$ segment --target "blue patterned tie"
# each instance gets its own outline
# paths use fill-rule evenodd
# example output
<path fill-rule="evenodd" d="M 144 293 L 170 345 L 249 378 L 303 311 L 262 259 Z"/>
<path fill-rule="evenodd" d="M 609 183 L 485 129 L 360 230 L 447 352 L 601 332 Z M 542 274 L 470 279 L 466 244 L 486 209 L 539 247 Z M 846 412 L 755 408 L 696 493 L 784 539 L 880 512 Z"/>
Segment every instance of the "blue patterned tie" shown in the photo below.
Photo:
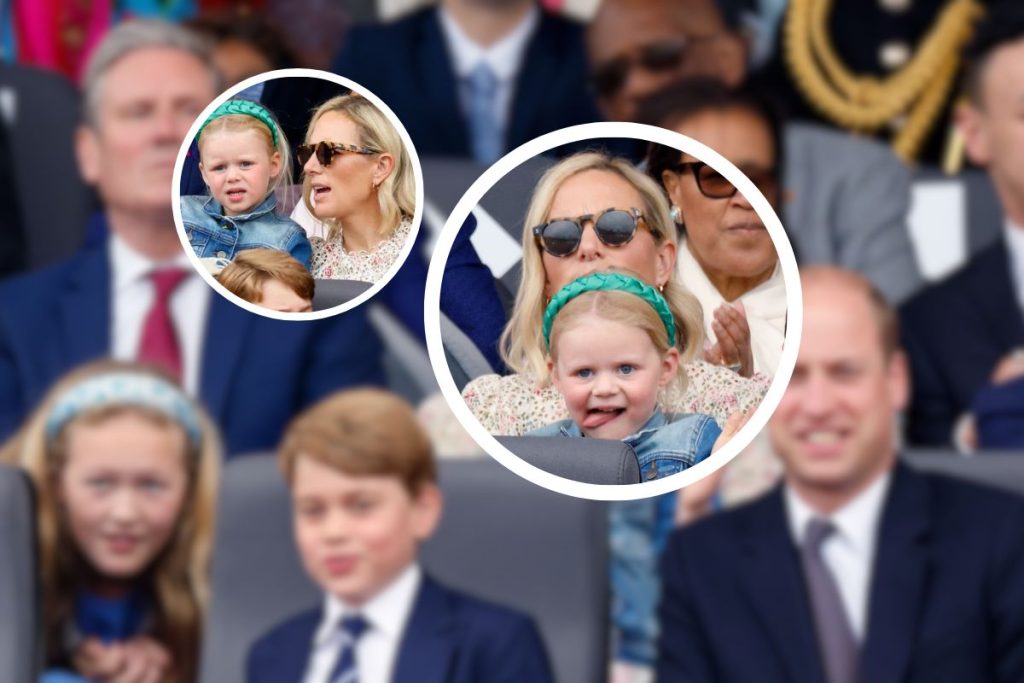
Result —
<path fill-rule="evenodd" d="M 489 165 L 500 157 L 503 150 L 502 134 L 498 124 L 496 99 L 499 82 L 495 74 L 485 62 L 481 61 L 474 68 L 462 81 L 464 92 L 464 98 L 470 130 L 472 153 L 475 160 L 485 165 Z"/>
<path fill-rule="evenodd" d="M 362 615 L 355 614 L 342 619 L 339 626 L 340 636 L 340 646 L 338 658 L 334 668 L 328 679 L 329 683 L 358 683 L 359 679 L 355 651 L 358 640 L 363 633 L 369 628 L 369 624 Z"/>

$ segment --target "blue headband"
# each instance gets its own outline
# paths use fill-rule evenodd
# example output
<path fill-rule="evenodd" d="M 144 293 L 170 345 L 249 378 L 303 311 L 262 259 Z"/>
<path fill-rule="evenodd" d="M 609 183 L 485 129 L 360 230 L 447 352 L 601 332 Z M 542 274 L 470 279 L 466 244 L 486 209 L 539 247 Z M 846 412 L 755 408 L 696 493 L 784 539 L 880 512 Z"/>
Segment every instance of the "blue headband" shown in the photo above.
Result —
<path fill-rule="evenodd" d="M 556 293 L 547 306 L 543 320 L 543 334 L 546 345 L 550 350 L 550 333 L 554 320 L 563 307 L 571 300 L 586 292 L 603 290 L 612 291 L 623 291 L 640 297 L 652 307 L 662 320 L 668 336 L 669 346 L 675 346 L 676 328 L 675 319 L 667 301 L 656 288 L 634 277 L 621 273 L 607 272 L 595 273 L 581 277 L 569 283 Z"/>
<path fill-rule="evenodd" d="M 202 440 L 199 418 L 191 402 L 175 384 L 150 374 L 128 371 L 119 371 L 87 379 L 64 392 L 53 405 L 46 420 L 45 432 L 48 439 L 55 437 L 66 424 L 84 411 L 111 406 L 134 406 L 150 409 L 162 414 L 173 420 L 183 428 L 192 444 L 198 446 Z"/>
<path fill-rule="evenodd" d="M 241 99 L 233 99 L 225 102 L 216 108 L 200 127 L 196 134 L 196 139 L 198 140 L 206 126 L 216 119 L 227 115 L 246 115 L 257 119 L 266 125 L 271 132 L 273 145 L 276 147 L 278 140 L 277 126 L 270 112 L 257 102 Z"/>

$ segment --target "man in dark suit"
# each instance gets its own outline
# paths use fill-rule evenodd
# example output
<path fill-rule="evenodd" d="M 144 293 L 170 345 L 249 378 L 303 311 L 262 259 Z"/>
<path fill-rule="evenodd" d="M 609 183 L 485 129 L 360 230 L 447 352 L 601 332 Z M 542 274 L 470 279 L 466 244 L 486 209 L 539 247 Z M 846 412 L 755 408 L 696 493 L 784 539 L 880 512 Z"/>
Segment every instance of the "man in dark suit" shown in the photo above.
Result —
<path fill-rule="evenodd" d="M 8 436 L 56 379 L 80 363 L 106 356 L 161 364 L 180 379 L 188 393 L 199 396 L 222 428 L 229 454 L 273 448 L 286 422 L 303 406 L 340 387 L 382 381 L 376 338 L 358 311 L 314 324 L 271 320 L 246 312 L 211 291 L 188 262 L 174 226 L 171 208 L 172 174 L 177 151 L 195 117 L 216 94 L 216 76 L 204 46 L 184 30 L 164 22 L 125 22 L 109 33 L 93 55 L 85 75 L 85 121 L 75 138 L 80 168 L 86 180 L 97 187 L 105 212 L 90 232 L 104 236 L 65 262 L 0 283 L 0 430 L 0 438 Z M 59 201 L 60 188 L 54 188 L 54 201 Z"/>
<path fill-rule="evenodd" d="M 804 327 L 794 375 L 770 423 L 771 443 L 785 465 L 784 484 L 754 502 L 710 518 L 675 533 L 664 558 L 659 682 L 746 681 L 798 683 L 1024 681 L 1024 517 L 1024 498 L 939 476 L 920 474 L 898 463 L 895 441 L 897 418 L 909 391 L 905 356 L 898 348 L 898 327 L 893 311 L 859 274 L 821 267 L 803 274 Z"/>
<path fill-rule="evenodd" d="M 509 150 L 543 134 L 572 125 L 600 120 L 586 85 L 586 69 L 582 26 L 538 9 L 534 0 L 442 0 L 439 5 L 424 8 L 394 23 L 351 29 L 332 70 L 361 84 L 383 99 L 405 125 L 421 156 L 471 157 L 482 163 L 490 163 Z"/>
<path fill-rule="evenodd" d="M 1020 121 L 1020 104 L 1024 96 L 1024 7 L 1018 2 L 995 6 L 979 27 L 968 55 L 966 86 L 967 101 L 958 114 L 958 125 L 965 138 L 967 154 L 973 162 L 988 169 L 1005 216 L 1001 241 L 976 255 L 963 269 L 915 297 L 901 311 L 905 342 L 913 373 L 913 395 L 907 425 L 908 442 L 917 445 L 947 445 L 954 441 L 964 449 L 978 445 L 968 414 L 979 395 L 1024 374 L 1024 359 L 1016 350 L 1024 346 L 1024 166 L 1024 135 Z"/>

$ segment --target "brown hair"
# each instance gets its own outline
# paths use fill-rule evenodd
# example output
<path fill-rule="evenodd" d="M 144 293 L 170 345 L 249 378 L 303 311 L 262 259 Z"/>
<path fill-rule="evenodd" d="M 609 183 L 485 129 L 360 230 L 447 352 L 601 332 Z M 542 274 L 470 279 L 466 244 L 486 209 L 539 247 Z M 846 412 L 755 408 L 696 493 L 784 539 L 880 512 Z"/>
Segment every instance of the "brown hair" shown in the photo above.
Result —
<path fill-rule="evenodd" d="M 276 280 L 285 285 L 304 300 L 311 301 L 314 295 L 315 282 L 311 274 L 299 261 L 282 251 L 267 249 L 249 249 L 238 252 L 234 260 L 215 276 L 219 283 L 235 295 L 251 303 L 259 304 L 263 297 L 263 288 L 268 280 Z"/>
<path fill-rule="evenodd" d="M 386 390 L 363 388 L 340 392 L 327 397 L 298 416 L 288 426 L 278 453 L 279 466 L 287 481 L 291 482 L 298 457 L 307 457 L 349 475 L 358 476 L 384 476 L 398 478 L 412 495 L 416 495 L 424 484 L 436 483 L 436 466 L 431 444 L 412 408 L 405 400 Z"/>
<path fill-rule="evenodd" d="M 66 435 L 71 424 L 98 424 L 124 413 L 137 414 L 159 426 L 173 426 L 178 424 L 160 412 L 135 405 L 115 405 L 83 411 L 72 419 L 52 438 L 46 437 L 46 422 L 55 403 L 70 389 L 91 378 L 118 372 L 150 374 L 172 383 L 160 370 L 132 363 L 102 360 L 81 367 L 58 381 L 16 435 L 0 450 L 0 461 L 18 465 L 27 472 L 36 490 L 37 533 L 43 601 L 43 623 L 48 662 L 58 661 L 68 654 L 63 651 L 65 627 L 73 618 L 73 599 L 84 578 L 95 573 L 72 541 L 59 505 L 58 478 L 67 458 Z M 197 676 L 202 621 L 209 595 L 209 564 L 214 528 L 216 490 L 222 453 L 219 437 L 211 422 L 198 405 L 192 405 L 200 425 L 201 443 L 189 445 L 183 455 L 189 483 L 175 533 L 149 569 L 137 579 L 153 600 L 152 636 L 169 649 L 177 681 L 190 681 Z"/>

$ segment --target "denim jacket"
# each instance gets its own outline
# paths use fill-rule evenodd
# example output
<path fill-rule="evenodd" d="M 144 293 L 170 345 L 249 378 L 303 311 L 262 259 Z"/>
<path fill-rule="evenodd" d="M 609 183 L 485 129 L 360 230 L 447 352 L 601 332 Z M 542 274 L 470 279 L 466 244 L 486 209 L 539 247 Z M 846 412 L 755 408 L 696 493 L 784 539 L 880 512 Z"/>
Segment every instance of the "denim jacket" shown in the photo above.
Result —
<path fill-rule="evenodd" d="M 642 479 L 647 481 L 676 474 L 701 461 L 708 456 L 721 431 L 714 419 L 704 414 L 665 414 L 659 408 L 639 431 L 621 440 L 632 448 L 637 457 Z M 571 420 L 563 420 L 530 432 L 530 436 L 550 436 L 583 437 L 581 429 Z"/>
<path fill-rule="evenodd" d="M 189 241 L 197 256 L 201 258 L 214 257 L 233 259 L 240 250 L 259 248 L 285 251 L 300 262 L 308 269 L 310 264 L 311 246 L 303 229 L 290 218 L 276 214 L 276 197 L 272 193 L 249 213 L 235 216 L 225 216 L 219 202 L 212 197 L 200 196 L 183 196 L 180 203 L 182 219 Z"/>
<path fill-rule="evenodd" d="M 658 632 L 657 607 L 660 595 L 658 565 L 661 553 L 674 526 L 676 496 L 674 492 L 651 498 L 611 503 L 609 507 L 611 607 L 615 638 L 614 659 L 647 666 L 654 665 Z M 713 419 L 702 414 L 666 415 L 658 410 L 638 432 L 623 439 L 636 452 L 643 479 L 648 480 L 666 476 L 683 470 L 707 457 L 721 431 Z M 534 436 L 584 436 L 573 420 L 564 420 L 529 433 Z"/>

